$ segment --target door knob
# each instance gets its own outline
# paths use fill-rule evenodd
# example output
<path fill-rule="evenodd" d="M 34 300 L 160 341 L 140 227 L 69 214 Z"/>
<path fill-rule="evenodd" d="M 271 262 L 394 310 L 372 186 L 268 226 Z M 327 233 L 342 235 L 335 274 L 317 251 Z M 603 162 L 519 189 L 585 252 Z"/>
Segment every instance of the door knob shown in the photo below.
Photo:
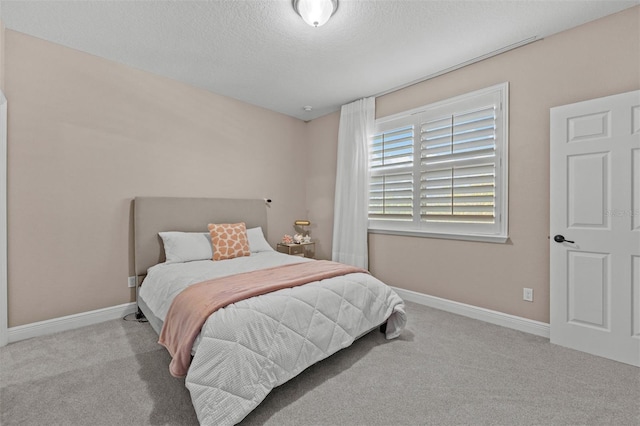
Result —
<path fill-rule="evenodd" d="M 559 234 L 554 236 L 554 241 L 558 243 L 562 243 L 564 242 L 571 243 L 575 243 L 575 241 L 566 240 L 564 236 Z"/>

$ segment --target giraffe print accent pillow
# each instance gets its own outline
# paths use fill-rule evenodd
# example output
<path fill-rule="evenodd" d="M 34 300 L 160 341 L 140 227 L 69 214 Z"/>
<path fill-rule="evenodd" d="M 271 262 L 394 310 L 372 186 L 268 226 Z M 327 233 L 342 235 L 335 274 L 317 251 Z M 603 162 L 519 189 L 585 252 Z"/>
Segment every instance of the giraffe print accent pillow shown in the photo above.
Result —
<path fill-rule="evenodd" d="M 213 261 L 231 259 L 237 257 L 250 256 L 250 250 L 247 237 L 245 222 L 230 224 L 209 224 L 208 227 L 211 239 L 213 251 Z"/>

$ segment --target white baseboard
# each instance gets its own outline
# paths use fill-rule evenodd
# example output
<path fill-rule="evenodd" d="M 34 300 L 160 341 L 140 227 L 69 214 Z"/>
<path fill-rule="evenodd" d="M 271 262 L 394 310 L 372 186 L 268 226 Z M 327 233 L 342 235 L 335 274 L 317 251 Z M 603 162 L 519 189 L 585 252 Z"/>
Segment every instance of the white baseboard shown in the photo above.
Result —
<path fill-rule="evenodd" d="M 8 339 L 9 343 L 59 332 L 91 325 L 110 320 L 121 318 L 136 311 L 136 303 L 133 302 L 124 304 L 82 313 L 52 319 L 8 328 Z"/>
<path fill-rule="evenodd" d="M 550 325 L 545 323 L 487 309 L 424 294 L 409 290 L 392 287 L 402 299 L 412 302 L 464 316 L 497 325 L 521 331 L 543 337 L 550 338 Z"/>
<path fill-rule="evenodd" d="M 400 297 L 405 300 L 497 325 L 525 332 L 547 338 L 551 335 L 549 324 L 516 316 L 424 294 L 409 290 L 393 287 Z M 8 333 L 8 339 L 9 343 L 69 330 L 110 320 L 121 318 L 136 311 L 136 303 L 132 302 L 120 305 L 38 322 L 9 328 Z"/>

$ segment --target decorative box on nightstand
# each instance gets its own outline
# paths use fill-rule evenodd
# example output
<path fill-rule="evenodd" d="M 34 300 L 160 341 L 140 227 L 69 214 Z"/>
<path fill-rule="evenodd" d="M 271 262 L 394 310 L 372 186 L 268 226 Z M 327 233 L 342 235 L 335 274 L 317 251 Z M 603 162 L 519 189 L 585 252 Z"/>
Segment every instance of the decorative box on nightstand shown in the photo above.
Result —
<path fill-rule="evenodd" d="M 294 243 L 290 244 L 278 243 L 277 246 L 277 251 L 286 254 L 304 257 L 310 258 L 314 258 L 315 254 L 315 242 L 310 242 L 306 243 L 300 243 L 298 244 Z"/>

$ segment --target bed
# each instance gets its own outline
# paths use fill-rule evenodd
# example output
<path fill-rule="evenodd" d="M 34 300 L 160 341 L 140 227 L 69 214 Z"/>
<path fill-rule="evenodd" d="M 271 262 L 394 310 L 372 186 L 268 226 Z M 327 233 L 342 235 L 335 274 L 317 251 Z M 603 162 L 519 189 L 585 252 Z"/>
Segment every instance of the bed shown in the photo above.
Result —
<path fill-rule="evenodd" d="M 404 303 L 391 288 L 364 271 L 333 262 L 296 257 L 277 252 L 266 242 L 267 226 L 267 203 L 263 200 L 157 197 L 137 197 L 134 201 L 134 247 L 137 300 L 140 314 L 145 316 L 173 358 L 169 368 L 174 377 L 184 376 L 200 423 L 204 425 L 236 424 L 254 409 L 274 387 L 281 385 L 315 363 L 350 345 L 358 338 L 379 327 L 389 339 L 399 336 L 406 322 Z M 224 252 L 217 240 L 210 249 L 217 227 L 233 225 L 243 239 L 243 254 L 216 261 L 206 257 Z M 232 298 L 243 291 L 250 297 L 225 302 L 221 295 Z M 196 291 L 210 291 L 214 286 L 223 292 L 205 296 Z M 218 309 L 212 308 L 211 299 L 222 305 Z M 196 305 L 213 310 L 200 312 Z"/>

